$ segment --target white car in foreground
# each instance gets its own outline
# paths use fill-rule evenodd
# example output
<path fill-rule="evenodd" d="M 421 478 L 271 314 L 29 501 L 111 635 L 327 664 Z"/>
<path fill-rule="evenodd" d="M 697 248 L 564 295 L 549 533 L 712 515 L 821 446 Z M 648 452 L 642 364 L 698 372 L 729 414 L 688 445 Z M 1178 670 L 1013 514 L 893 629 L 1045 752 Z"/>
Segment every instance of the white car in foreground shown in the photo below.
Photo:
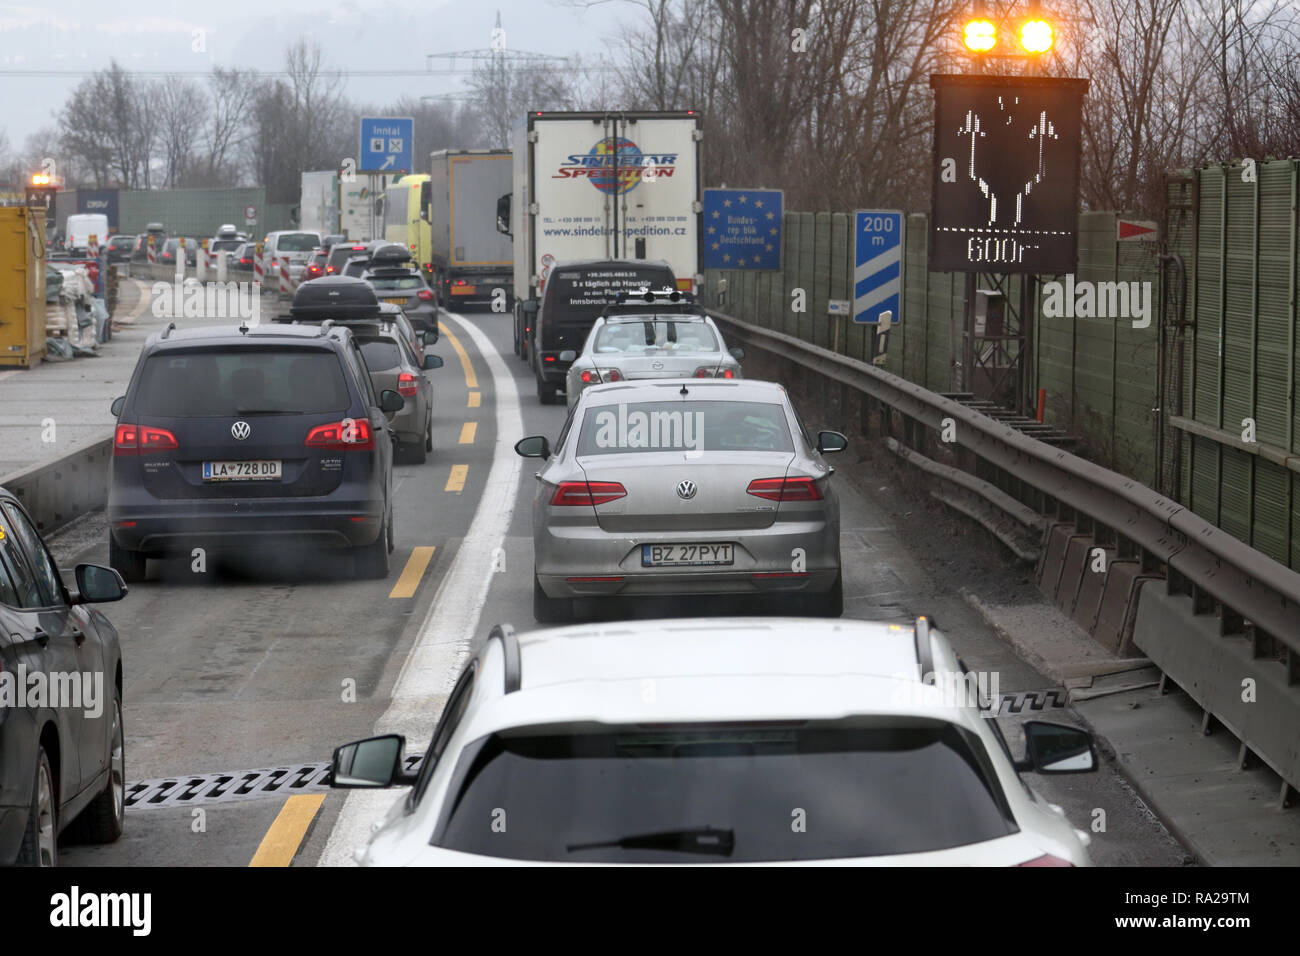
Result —
<path fill-rule="evenodd" d="M 1090 735 L 1064 725 L 1026 722 L 1026 760 L 1014 760 L 993 719 L 958 694 L 964 669 L 947 640 L 922 617 L 912 626 L 842 619 L 753 618 L 638 621 L 540 630 L 517 636 L 509 625 L 496 627 L 471 658 L 452 692 L 418 771 L 404 770 L 403 738 L 393 735 L 346 744 L 334 753 L 334 787 L 411 786 L 355 856 L 364 865 L 392 866 L 545 863 L 801 863 L 897 865 L 1085 866 L 1087 836 L 1021 781 L 1020 770 L 1067 774 L 1097 768 Z"/>

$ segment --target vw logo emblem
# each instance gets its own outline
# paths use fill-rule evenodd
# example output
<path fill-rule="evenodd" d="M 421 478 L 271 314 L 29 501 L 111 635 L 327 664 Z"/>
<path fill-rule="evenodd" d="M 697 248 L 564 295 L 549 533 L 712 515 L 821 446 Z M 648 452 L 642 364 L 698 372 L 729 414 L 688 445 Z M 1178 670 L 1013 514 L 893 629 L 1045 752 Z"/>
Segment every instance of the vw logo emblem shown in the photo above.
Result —
<path fill-rule="evenodd" d="M 251 426 L 245 421 L 240 420 L 231 425 L 231 433 L 233 438 L 239 441 L 247 440 L 251 433 Z"/>
<path fill-rule="evenodd" d="M 651 364 L 654 370 L 662 370 L 664 367 L 664 363 L 657 361 Z"/>
<path fill-rule="evenodd" d="M 689 500 L 695 496 L 697 492 L 697 486 L 692 480 L 683 480 L 676 485 L 676 493 L 680 498 Z"/>

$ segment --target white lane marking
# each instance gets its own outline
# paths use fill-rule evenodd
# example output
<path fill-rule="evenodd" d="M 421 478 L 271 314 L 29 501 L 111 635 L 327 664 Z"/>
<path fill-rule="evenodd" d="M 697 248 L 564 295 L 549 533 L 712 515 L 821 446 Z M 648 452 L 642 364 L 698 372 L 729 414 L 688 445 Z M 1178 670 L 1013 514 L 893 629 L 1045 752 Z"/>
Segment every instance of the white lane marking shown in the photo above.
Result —
<path fill-rule="evenodd" d="M 141 280 L 135 279 L 133 280 L 139 288 L 140 295 L 137 303 L 130 313 L 132 319 L 138 318 L 143 314 L 146 309 L 151 307 L 152 297 L 152 283 L 146 283 Z"/>
<path fill-rule="evenodd" d="M 491 373 L 494 385 L 496 438 L 490 470 L 469 529 L 432 601 L 415 642 L 395 682 L 390 706 L 375 726 L 375 734 L 400 733 L 407 737 L 408 753 L 414 751 L 416 741 L 429 741 L 437 715 L 432 704 L 449 692 L 477 633 L 493 575 L 494 555 L 502 545 L 511 522 L 523 462 L 512 449 L 523 433 L 519 396 L 512 374 L 485 334 L 461 317 L 447 312 L 446 316 L 473 341 Z M 357 790 L 348 794 L 317 865 L 322 866 L 354 866 L 353 852 L 369 842 L 372 822 L 381 821 L 395 801 L 405 799 L 405 792 Z"/>

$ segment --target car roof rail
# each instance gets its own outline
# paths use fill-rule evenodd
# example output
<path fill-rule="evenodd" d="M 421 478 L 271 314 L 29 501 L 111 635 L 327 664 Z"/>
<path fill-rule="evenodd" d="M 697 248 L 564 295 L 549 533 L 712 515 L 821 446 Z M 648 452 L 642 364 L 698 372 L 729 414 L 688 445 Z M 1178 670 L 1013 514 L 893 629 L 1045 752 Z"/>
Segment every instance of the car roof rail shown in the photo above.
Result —
<path fill-rule="evenodd" d="M 499 639 L 502 643 L 504 658 L 504 693 L 509 694 L 520 690 L 522 681 L 520 649 L 516 633 L 512 625 L 507 623 L 494 625 L 489 634 L 488 640 Z"/>
<path fill-rule="evenodd" d="M 325 318 L 320 324 L 318 333 L 318 337 L 322 337 L 328 334 L 328 331 L 333 328 L 335 324 L 334 320 L 330 318 Z"/>
<path fill-rule="evenodd" d="M 933 651 L 931 641 L 931 620 L 922 614 L 916 619 L 914 631 L 920 677 L 923 683 L 935 684 L 935 677 L 933 667 Z"/>
<path fill-rule="evenodd" d="M 167 339 L 172 331 L 174 331 L 176 327 L 174 322 L 169 322 L 168 324 L 162 332 L 160 338 L 163 339 Z"/>

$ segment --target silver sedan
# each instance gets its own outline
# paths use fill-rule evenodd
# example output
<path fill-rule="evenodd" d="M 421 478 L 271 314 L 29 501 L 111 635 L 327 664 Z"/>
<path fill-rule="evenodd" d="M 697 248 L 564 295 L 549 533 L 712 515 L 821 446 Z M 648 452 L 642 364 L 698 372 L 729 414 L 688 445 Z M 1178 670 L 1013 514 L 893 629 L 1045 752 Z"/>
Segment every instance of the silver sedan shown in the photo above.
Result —
<path fill-rule="evenodd" d="M 572 409 L 583 391 L 590 386 L 604 383 L 650 379 L 701 378 L 741 378 L 742 348 L 727 349 L 723 338 L 710 316 L 678 306 L 682 311 L 656 310 L 638 314 L 609 315 L 598 318 L 586 340 L 581 355 L 568 351 L 560 355 L 560 360 L 571 362 L 566 379 L 567 405 Z"/>
<path fill-rule="evenodd" d="M 839 506 L 822 453 L 843 451 L 848 440 L 838 432 L 822 431 L 811 441 L 781 385 L 765 382 L 708 378 L 600 385 L 584 390 L 554 449 L 542 435 L 523 439 L 515 445 L 518 454 L 546 460 L 538 479 L 533 514 L 535 560 L 534 615 L 540 623 L 558 623 L 572 618 L 574 598 L 707 595 L 781 595 L 789 598 L 797 613 L 837 617 L 843 612 L 839 538 Z"/>

